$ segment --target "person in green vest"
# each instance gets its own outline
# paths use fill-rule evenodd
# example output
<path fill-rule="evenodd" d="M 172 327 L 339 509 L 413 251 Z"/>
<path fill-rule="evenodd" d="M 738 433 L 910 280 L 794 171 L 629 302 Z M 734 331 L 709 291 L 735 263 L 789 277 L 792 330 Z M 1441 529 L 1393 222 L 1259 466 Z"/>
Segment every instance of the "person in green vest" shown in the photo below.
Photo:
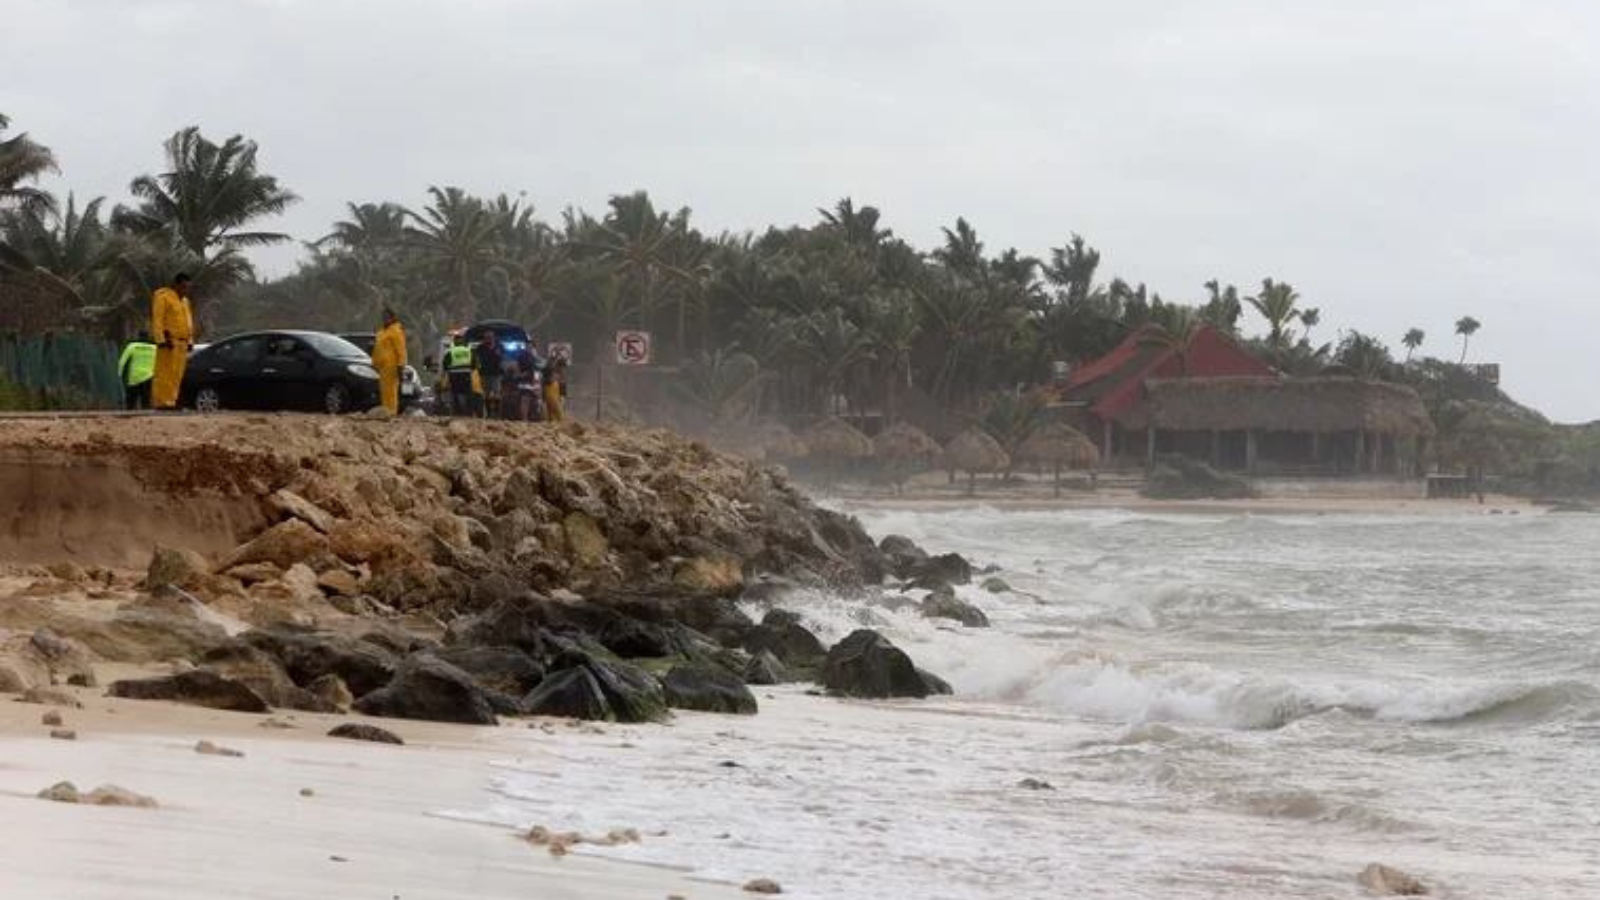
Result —
<path fill-rule="evenodd" d="M 126 408 L 132 410 L 149 408 L 151 404 L 151 390 L 155 369 L 156 345 L 150 341 L 148 333 L 141 331 L 137 337 L 125 345 L 121 353 L 118 364 L 119 377 L 124 387 L 125 403 Z"/>
<path fill-rule="evenodd" d="M 452 411 L 453 415 L 478 417 L 482 415 L 481 400 L 478 385 L 476 357 L 464 336 L 457 334 L 445 354 L 444 367 L 449 379 Z"/>

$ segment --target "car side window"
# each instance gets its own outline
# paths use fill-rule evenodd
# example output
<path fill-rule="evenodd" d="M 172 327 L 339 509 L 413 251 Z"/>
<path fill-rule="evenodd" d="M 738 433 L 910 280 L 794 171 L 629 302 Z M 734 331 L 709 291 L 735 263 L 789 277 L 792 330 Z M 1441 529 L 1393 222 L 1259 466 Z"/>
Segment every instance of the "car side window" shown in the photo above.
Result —
<path fill-rule="evenodd" d="M 308 348 L 301 342 L 295 338 L 284 336 L 277 336 L 269 339 L 266 352 L 267 357 L 276 360 L 304 360 L 310 356 Z"/>
<path fill-rule="evenodd" d="M 218 346 L 215 351 L 219 359 L 232 364 L 247 363 L 255 361 L 261 356 L 265 343 L 264 339 L 259 337 L 245 337 Z"/>

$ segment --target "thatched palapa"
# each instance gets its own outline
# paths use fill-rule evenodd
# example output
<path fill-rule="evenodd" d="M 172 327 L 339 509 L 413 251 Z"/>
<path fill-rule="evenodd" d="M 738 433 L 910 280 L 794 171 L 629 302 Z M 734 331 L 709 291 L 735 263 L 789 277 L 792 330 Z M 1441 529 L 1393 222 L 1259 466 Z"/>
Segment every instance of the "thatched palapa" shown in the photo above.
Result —
<path fill-rule="evenodd" d="M 1285 378 L 1248 376 L 1148 380 L 1143 402 L 1120 421 L 1127 427 L 1152 427 L 1166 431 L 1270 431 L 1320 434 L 1363 432 L 1401 437 L 1428 437 L 1435 429 L 1419 396 L 1408 386 L 1343 377 Z"/>
<path fill-rule="evenodd" d="M 1018 446 L 1015 458 L 1018 462 L 1064 468 L 1091 468 L 1099 464 L 1100 452 L 1085 435 L 1065 423 L 1051 422 L 1037 429 Z"/>
<path fill-rule="evenodd" d="M 874 454 L 881 459 L 902 462 L 930 461 L 938 458 L 942 451 L 940 445 L 924 432 L 912 425 L 902 422 L 888 427 L 873 438 Z"/>
<path fill-rule="evenodd" d="M 837 417 L 828 417 L 819 421 L 806 430 L 804 440 L 809 456 L 832 461 L 849 461 L 871 457 L 874 451 L 873 442 L 865 434 Z"/>

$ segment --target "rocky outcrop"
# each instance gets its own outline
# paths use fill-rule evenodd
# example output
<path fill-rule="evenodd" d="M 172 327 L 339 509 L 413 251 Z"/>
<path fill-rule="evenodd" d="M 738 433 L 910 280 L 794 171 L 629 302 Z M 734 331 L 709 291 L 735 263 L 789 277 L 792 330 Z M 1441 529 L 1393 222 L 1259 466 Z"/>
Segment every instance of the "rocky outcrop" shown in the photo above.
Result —
<path fill-rule="evenodd" d="M 276 658 L 297 685 L 306 685 L 325 675 L 335 675 L 341 678 L 354 696 L 359 697 L 387 685 L 394 674 L 396 662 L 394 655 L 375 644 L 342 634 L 315 631 L 287 625 L 278 625 L 248 632 L 240 636 L 240 640 Z"/>
<path fill-rule="evenodd" d="M 769 651 L 763 650 L 750 656 L 741 673 L 746 684 L 762 686 L 782 684 L 791 680 L 789 672 L 779 659 Z"/>
<path fill-rule="evenodd" d="M 792 611 L 774 609 L 765 615 L 760 625 L 748 630 L 743 637 L 742 646 L 753 655 L 768 651 L 786 666 L 801 668 L 814 668 L 827 653 L 827 649 L 817 637 L 800 623 L 800 617 Z"/>
<path fill-rule="evenodd" d="M 522 706 L 529 715 L 548 716 L 590 720 L 610 720 L 613 716 L 610 705 L 595 678 L 585 666 L 577 665 L 550 674 L 540 685 L 523 697 Z"/>
<path fill-rule="evenodd" d="M 926 697 L 933 693 L 948 693 L 948 687 L 940 680 L 930 681 L 930 677 L 918 670 L 908 655 L 879 633 L 870 629 L 858 629 L 830 649 L 822 668 L 822 683 L 829 692 L 844 696 L 865 698 Z M 946 690 L 936 690 L 941 685 Z"/>
<path fill-rule="evenodd" d="M 355 702 L 355 709 L 363 714 L 387 718 L 404 718 L 467 724 L 492 725 L 498 722 L 494 705 L 469 674 L 435 657 L 419 655 L 402 662 L 389 684 L 362 696 Z"/>
<path fill-rule="evenodd" d="M 753 715 L 759 710 L 756 699 L 738 676 L 718 666 L 702 664 L 683 664 L 671 668 L 662 681 L 666 703 L 673 708 L 718 713 Z"/>
<path fill-rule="evenodd" d="M 920 602 L 919 607 L 922 616 L 929 618 L 939 618 L 955 620 L 967 627 L 989 627 L 989 620 L 982 610 L 972 604 L 960 599 L 951 590 L 933 591 Z"/>
<path fill-rule="evenodd" d="M 162 677 L 116 681 L 110 687 L 109 696 L 139 700 L 162 700 L 222 710 L 257 713 L 269 711 L 270 707 L 266 700 L 242 682 L 202 669 L 197 669 Z"/>

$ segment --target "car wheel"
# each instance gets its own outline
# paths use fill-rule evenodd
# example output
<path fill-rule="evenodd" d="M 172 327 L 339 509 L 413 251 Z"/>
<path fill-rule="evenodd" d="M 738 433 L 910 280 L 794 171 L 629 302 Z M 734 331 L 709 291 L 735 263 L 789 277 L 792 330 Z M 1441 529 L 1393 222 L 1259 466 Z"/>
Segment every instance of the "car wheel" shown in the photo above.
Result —
<path fill-rule="evenodd" d="M 196 391 L 193 403 L 195 410 L 202 413 L 214 413 L 222 410 L 220 391 L 214 387 L 202 387 Z"/>
<path fill-rule="evenodd" d="M 348 411 L 350 404 L 349 390 L 342 384 L 331 384 L 324 393 L 324 410 L 331 415 L 338 415 Z"/>

